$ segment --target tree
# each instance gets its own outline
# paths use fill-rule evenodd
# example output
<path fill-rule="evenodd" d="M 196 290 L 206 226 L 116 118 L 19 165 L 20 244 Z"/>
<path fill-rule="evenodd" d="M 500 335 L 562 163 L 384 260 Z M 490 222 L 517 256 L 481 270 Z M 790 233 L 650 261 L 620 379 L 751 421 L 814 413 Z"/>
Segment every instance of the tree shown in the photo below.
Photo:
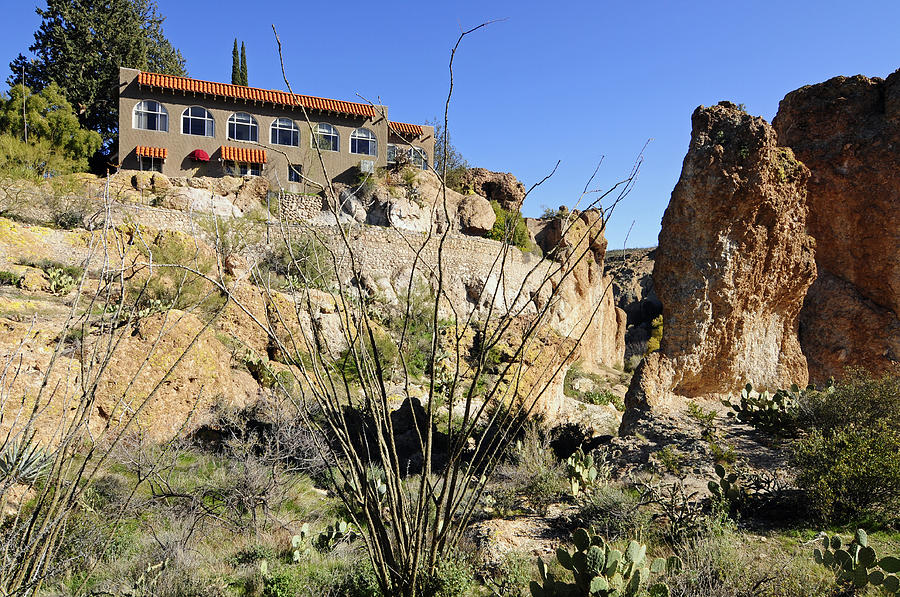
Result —
<path fill-rule="evenodd" d="M 445 175 L 447 186 L 458 190 L 462 176 L 468 167 L 467 161 L 451 142 L 449 131 L 445 131 L 442 122 L 436 118 L 425 123 L 434 127 L 434 137 L 435 141 L 434 154 L 434 169 L 440 175 Z M 446 174 L 444 170 L 446 166 Z"/>
<path fill-rule="evenodd" d="M 240 68 L 238 47 L 237 43 L 237 39 L 235 37 L 234 41 L 232 55 L 232 63 L 231 84 L 236 85 L 240 85 Z"/>
<path fill-rule="evenodd" d="M 57 84 L 51 83 L 37 94 L 22 85 L 12 86 L 8 96 L 0 94 L 0 134 L 3 140 L 0 147 L 3 165 L 0 169 L 9 174 L 15 173 L 21 176 L 39 176 L 49 173 L 57 174 L 83 170 L 87 168 L 88 160 L 101 146 L 102 140 L 99 134 L 82 128 L 71 106 Z"/>
<path fill-rule="evenodd" d="M 74 107 L 82 127 L 99 133 L 107 144 L 118 131 L 118 70 L 120 66 L 178 75 L 186 75 L 184 58 L 165 37 L 162 30 L 163 17 L 159 15 L 156 3 L 152 0 L 47 0 L 47 8 L 35 10 L 43 18 L 29 51 L 35 55 L 34 61 L 21 54 L 10 64 L 12 75 L 8 80 L 10 85 L 25 84 L 38 91 L 53 83 L 57 84 L 68 102 Z"/>
<path fill-rule="evenodd" d="M 248 75 L 246 57 L 245 45 L 243 40 L 241 44 L 240 61 L 240 84 L 244 86 L 248 86 Z"/>

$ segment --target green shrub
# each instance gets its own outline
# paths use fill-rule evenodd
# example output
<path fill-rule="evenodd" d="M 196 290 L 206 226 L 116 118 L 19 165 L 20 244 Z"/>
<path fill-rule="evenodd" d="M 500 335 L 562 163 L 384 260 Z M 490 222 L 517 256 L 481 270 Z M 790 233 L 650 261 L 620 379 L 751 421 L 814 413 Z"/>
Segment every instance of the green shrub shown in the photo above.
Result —
<path fill-rule="evenodd" d="M 900 579 L 897 575 L 900 571 L 900 559 L 890 556 L 879 558 L 874 548 L 868 544 L 868 537 L 863 529 L 858 529 L 852 541 L 845 546 L 838 534 L 831 537 L 825 536 L 822 541 L 823 546 L 814 550 L 815 561 L 832 569 L 839 584 L 853 592 L 854 589 L 863 589 L 869 585 L 879 587 L 888 595 L 900 595 Z"/>
<path fill-rule="evenodd" d="M 497 201 L 493 200 L 491 204 L 495 214 L 496 218 L 493 228 L 486 236 L 491 239 L 506 242 L 523 250 L 529 250 L 531 242 L 529 233 L 525 224 L 523 217 L 519 211 L 506 211 Z"/>
<path fill-rule="evenodd" d="M 579 524 L 594 531 L 610 540 L 636 536 L 644 536 L 651 523 L 651 515 L 643 506 L 641 498 L 636 492 L 614 485 L 606 485 L 582 497 L 578 502 L 577 520 Z"/>
<path fill-rule="evenodd" d="M 845 380 L 830 390 L 811 393 L 800 406 L 799 423 L 810 429 L 806 436 L 794 443 L 793 462 L 797 469 L 797 484 L 808 493 L 812 510 L 824 520 L 830 522 L 844 522 L 871 517 L 877 522 L 889 523 L 897 520 L 900 509 L 900 375 L 890 374 L 874 379 L 861 372 L 851 372 Z"/>
<path fill-rule="evenodd" d="M 275 242 L 259 263 L 259 270 L 265 280 L 266 274 L 274 274 L 282 287 L 306 287 L 327 290 L 333 287 L 336 280 L 334 265 L 327 247 L 312 233 L 303 232 L 286 239 L 280 239 Z"/>
<path fill-rule="evenodd" d="M 651 321 L 651 334 L 645 350 L 645 356 L 651 353 L 659 350 L 663 333 L 663 316 L 659 315 Z"/>
<path fill-rule="evenodd" d="M 869 517 L 888 522 L 897 520 L 900 509 L 900 429 L 882 423 L 870 428 L 847 427 L 829 431 L 814 430 L 795 445 L 794 463 L 798 469 L 797 484 L 808 493 L 812 509 L 824 520 L 834 524 Z"/>
<path fill-rule="evenodd" d="M 486 577 L 485 584 L 490 588 L 492 597 L 521 597 L 528 586 L 532 576 L 532 563 L 530 558 L 520 552 L 507 552 L 494 572 L 491 576 Z"/>
<path fill-rule="evenodd" d="M 469 593 L 475 584 L 474 570 L 469 562 L 462 555 L 457 554 L 440 561 L 432 575 L 423 579 L 419 594 L 440 597 L 463 597 Z"/>
<path fill-rule="evenodd" d="M 200 276 L 184 268 L 189 268 L 205 275 L 213 276 L 216 265 L 216 261 L 213 255 L 197 244 L 195 240 L 183 234 L 171 232 L 159 232 L 148 244 L 137 243 L 138 248 L 144 258 L 154 264 L 151 275 L 144 290 L 141 284 L 129 285 L 131 299 L 141 308 L 145 308 L 158 305 L 163 309 L 171 308 L 185 310 L 199 306 L 206 310 L 214 310 L 224 302 L 225 298 L 213 288 L 212 284 Z M 157 264 L 176 266 L 174 267 L 157 267 Z"/>
<path fill-rule="evenodd" d="M 12 272 L 6 271 L 0 271 L 0 286 L 6 285 L 13 286 L 17 286 L 20 280 L 21 280 L 21 276 Z"/>

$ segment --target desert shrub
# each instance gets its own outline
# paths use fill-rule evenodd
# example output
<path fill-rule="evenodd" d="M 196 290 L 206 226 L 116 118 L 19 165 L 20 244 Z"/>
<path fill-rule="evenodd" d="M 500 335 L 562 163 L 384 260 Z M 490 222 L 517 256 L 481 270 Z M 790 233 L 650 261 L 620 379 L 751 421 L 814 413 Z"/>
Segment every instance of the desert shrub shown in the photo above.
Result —
<path fill-rule="evenodd" d="M 659 315 L 651 321 L 651 333 L 644 354 L 646 355 L 659 350 L 661 341 L 663 334 L 663 319 L 662 315 Z"/>
<path fill-rule="evenodd" d="M 579 525 L 588 528 L 610 540 L 645 535 L 651 524 L 651 513 L 646 509 L 640 495 L 636 492 L 617 485 L 609 484 L 584 495 L 579 499 L 576 517 Z"/>
<path fill-rule="evenodd" d="M 213 276 L 217 262 L 211 252 L 186 235 L 170 232 L 160 232 L 148 243 L 135 243 L 143 258 L 154 263 L 145 289 L 138 284 L 130 287 L 130 298 L 141 308 L 156 306 L 185 310 L 198 307 L 205 311 L 212 311 L 219 307 L 225 300 L 223 296 L 215 290 L 212 284 L 202 277 L 184 268 L 189 268 L 205 275 Z"/>
<path fill-rule="evenodd" d="M 17 286 L 21 278 L 19 275 L 12 272 L 6 271 L 0 271 L 0 286 L 6 285 L 13 286 Z"/>
<path fill-rule="evenodd" d="M 377 304 L 377 310 L 372 316 L 377 316 L 384 325 L 402 345 L 397 348 L 402 350 L 407 372 L 414 377 L 421 377 L 429 372 L 432 340 L 434 336 L 434 294 L 430 285 L 422 281 L 414 284 L 407 297 L 407 292 L 401 293 L 399 305 Z M 446 323 L 438 321 L 439 327 Z"/>
<path fill-rule="evenodd" d="M 84 267 L 67 265 L 57 261 L 49 259 L 21 259 L 18 264 L 40 269 L 46 273 L 52 269 L 60 270 L 65 275 L 79 281 L 84 274 Z"/>
<path fill-rule="evenodd" d="M 491 204 L 495 214 L 496 218 L 493 228 L 486 236 L 491 239 L 506 242 L 523 250 L 529 250 L 531 242 L 529 234 L 523 218 L 519 211 L 506 211 L 497 201 L 493 200 Z"/>
<path fill-rule="evenodd" d="M 533 564 L 531 558 L 520 552 L 511 551 L 506 553 L 493 573 L 485 579 L 485 584 L 490 588 L 492 597 L 522 597 L 527 589 L 532 576 Z"/>
<path fill-rule="evenodd" d="M 843 522 L 869 517 L 888 522 L 896 520 L 900 511 L 900 430 L 882 423 L 870 428 L 847 427 L 828 431 L 815 430 L 795 445 L 794 462 L 798 469 L 797 481 L 799 486 L 808 492 L 813 510 L 827 522 Z"/>
<path fill-rule="evenodd" d="M 677 552 L 683 560 L 683 569 L 677 574 L 667 576 L 671 597 L 820 597 L 835 594 L 835 586 L 830 574 L 809 563 L 811 559 L 804 553 L 792 553 L 776 542 L 749 541 L 746 536 L 736 532 L 731 525 L 712 524 L 707 531 L 678 547 Z"/>
<path fill-rule="evenodd" d="M 475 585 L 474 569 L 465 557 L 457 553 L 439 562 L 433 574 L 422 579 L 419 594 L 426 595 L 433 595 L 439 597 L 464 597 Z"/>
<path fill-rule="evenodd" d="M 830 522 L 843 522 L 869 517 L 881 522 L 896 521 L 900 510 L 900 376 L 892 374 L 873 379 L 862 372 L 851 372 L 846 379 L 832 389 L 810 394 L 803 405 L 799 420 L 811 429 L 809 433 L 794 444 L 793 462 L 797 469 L 797 484 L 808 493 L 812 509 L 823 519 Z"/>
<path fill-rule="evenodd" d="M 258 213 L 252 212 L 242 217 L 235 217 L 227 218 L 216 216 L 202 218 L 199 222 L 200 227 L 205 233 L 221 259 L 225 260 L 232 256 L 243 252 L 249 247 L 260 241 L 260 225 L 264 224 L 265 218 Z"/>
<path fill-rule="evenodd" d="M 368 353 L 372 355 L 372 360 L 360 358 L 363 363 L 373 362 L 376 354 L 386 379 L 390 379 L 399 357 L 399 352 L 396 344 L 388 333 L 380 329 L 375 329 L 372 334 L 374 342 L 368 337 L 357 339 L 357 350 L 361 350 L 363 345 Z M 353 354 L 353 349 L 347 348 L 336 360 L 333 365 L 336 369 L 347 382 L 356 383 L 361 381 L 363 373 L 359 370 L 357 360 Z"/>
<path fill-rule="evenodd" d="M 267 273 L 276 276 L 276 284 L 285 287 L 305 287 L 329 290 L 336 281 L 335 271 L 328 248 L 311 232 L 301 232 L 285 239 L 277 239 L 259 263 L 259 270 L 265 279 Z"/>
<path fill-rule="evenodd" d="M 624 370 L 627 372 L 634 372 L 642 360 L 642 355 L 634 354 L 625 359 L 624 366 Z"/>

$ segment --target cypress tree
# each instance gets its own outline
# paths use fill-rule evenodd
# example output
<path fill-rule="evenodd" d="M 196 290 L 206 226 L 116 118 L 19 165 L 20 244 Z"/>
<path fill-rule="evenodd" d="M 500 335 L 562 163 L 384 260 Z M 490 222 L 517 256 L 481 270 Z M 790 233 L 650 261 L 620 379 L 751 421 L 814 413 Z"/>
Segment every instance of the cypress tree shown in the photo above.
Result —
<path fill-rule="evenodd" d="M 240 59 L 240 71 L 241 85 L 248 86 L 248 76 L 246 59 L 245 46 L 243 40 L 241 44 Z"/>
<path fill-rule="evenodd" d="M 237 40 L 235 37 L 234 41 L 232 57 L 232 66 L 231 83 L 236 85 L 240 84 L 240 73 L 239 58 Z"/>

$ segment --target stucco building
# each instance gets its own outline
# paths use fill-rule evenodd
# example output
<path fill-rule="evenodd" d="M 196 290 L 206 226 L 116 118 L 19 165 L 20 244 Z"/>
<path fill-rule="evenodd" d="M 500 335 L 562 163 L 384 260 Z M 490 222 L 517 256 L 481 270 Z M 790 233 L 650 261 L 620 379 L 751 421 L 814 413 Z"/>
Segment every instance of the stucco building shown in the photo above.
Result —
<path fill-rule="evenodd" d="M 415 166 L 425 168 L 434 160 L 434 129 L 429 126 L 389 121 L 387 106 L 365 104 L 145 72 L 120 67 L 119 112 L 119 160 L 122 168 L 158 171 L 168 176 L 214 176 L 251 174 L 265 176 L 277 186 L 292 191 L 301 191 L 322 185 L 326 178 L 346 182 L 356 181 L 360 171 L 373 171 L 395 161 L 397 155 L 406 155 Z"/>

